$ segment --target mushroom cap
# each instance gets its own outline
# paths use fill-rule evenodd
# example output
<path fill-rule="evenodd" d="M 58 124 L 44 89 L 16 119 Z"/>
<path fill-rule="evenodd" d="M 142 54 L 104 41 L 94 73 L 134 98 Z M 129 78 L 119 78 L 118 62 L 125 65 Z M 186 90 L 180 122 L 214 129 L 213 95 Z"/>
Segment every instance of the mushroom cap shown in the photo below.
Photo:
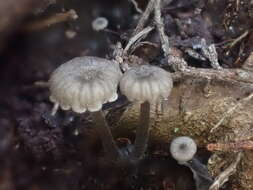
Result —
<path fill-rule="evenodd" d="M 197 146 L 193 139 L 189 137 L 185 136 L 181 136 L 183 137 L 178 137 L 172 140 L 170 147 L 170 151 L 173 158 L 179 162 L 186 162 L 192 159 L 193 159 L 194 156 L 197 150 Z"/>
<path fill-rule="evenodd" d="M 50 99 L 53 103 L 61 105 L 60 106 L 63 110 L 67 110 L 72 109 L 74 112 L 81 113 L 85 112 L 87 110 L 92 112 L 97 111 L 101 109 L 103 104 L 107 102 L 111 102 L 116 100 L 118 96 L 117 93 L 117 87 L 120 79 L 122 75 L 118 64 L 112 61 L 106 59 L 94 57 L 85 56 L 75 58 L 63 64 L 56 69 L 52 74 L 49 80 L 49 86 L 51 94 Z"/>
<path fill-rule="evenodd" d="M 92 26 L 93 30 L 98 31 L 104 30 L 108 25 L 108 20 L 104 17 L 100 17 L 96 18 L 94 21 L 93 19 Z"/>
<path fill-rule="evenodd" d="M 120 82 L 120 89 L 123 95 L 124 94 L 131 101 L 136 101 L 143 102 L 147 101 L 151 103 L 156 103 L 160 100 L 163 99 L 167 99 L 170 93 L 173 86 L 172 78 L 171 77 L 170 73 L 159 67 L 148 65 L 140 65 L 142 66 L 137 66 L 133 67 L 124 73 L 124 74 Z"/>

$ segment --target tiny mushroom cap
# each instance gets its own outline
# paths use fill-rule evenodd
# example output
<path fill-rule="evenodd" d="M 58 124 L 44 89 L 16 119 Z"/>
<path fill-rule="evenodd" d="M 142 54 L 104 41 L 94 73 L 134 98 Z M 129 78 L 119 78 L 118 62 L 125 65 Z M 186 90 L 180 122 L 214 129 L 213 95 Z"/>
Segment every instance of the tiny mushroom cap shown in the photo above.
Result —
<path fill-rule="evenodd" d="M 174 139 L 171 143 L 170 147 L 170 151 L 173 158 L 175 159 L 180 163 L 186 162 L 192 159 L 193 159 L 194 156 L 197 150 L 197 148 L 196 144 L 192 138 L 185 136 L 181 136 L 183 137 L 178 137 Z"/>
<path fill-rule="evenodd" d="M 131 101 L 137 101 L 141 103 L 147 101 L 151 103 L 156 103 L 160 100 L 163 99 L 167 99 L 170 93 L 173 86 L 173 85 L 172 79 L 170 73 L 161 68 L 156 66 L 146 65 L 142 65 L 140 66 L 136 66 L 132 68 L 125 72 L 120 82 L 120 89 L 123 94 L 127 96 L 127 98 Z"/>
<path fill-rule="evenodd" d="M 85 112 L 87 110 L 92 112 L 99 111 L 104 103 L 109 102 L 115 101 L 118 97 L 117 92 L 117 87 L 122 74 L 118 64 L 112 61 L 106 59 L 95 57 L 84 56 L 75 58 L 63 64 L 54 71 L 51 76 L 49 82 L 49 86 L 51 94 L 50 99 L 55 105 L 59 105 L 63 110 L 67 110 L 72 109 L 74 112 L 81 113 Z"/>
<path fill-rule="evenodd" d="M 93 30 L 98 31 L 105 30 L 103 29 L 107 28 L 108 24 L 108 20 L 104 17 L 100 17 L 96 18 L 92 23 L 92 26 Z"/>

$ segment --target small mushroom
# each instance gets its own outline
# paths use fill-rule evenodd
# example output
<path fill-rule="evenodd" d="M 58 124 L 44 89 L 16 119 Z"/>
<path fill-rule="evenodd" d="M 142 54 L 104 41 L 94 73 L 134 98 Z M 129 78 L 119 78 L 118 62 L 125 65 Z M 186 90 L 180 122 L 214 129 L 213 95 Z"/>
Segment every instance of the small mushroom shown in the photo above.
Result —
<path fill-rule="evenodd" d="M 198 190 L 204 190 L 209 189 L 210 185 L 214 182 L 208 171 L 207 167 L 198 160 L 195 155 L 197 151 L 197 146 L 193 139 L 189 137 L 185 136 L 181 136 L 174 139 L 171 143 L 170 148 L 170 152 L 173 158 L 178 161 L 179 164 L 186 166 L 192 170 L 193 176 L 195 180 L 196 188 Z"/>
<path fill-rule="evenodd" d="M 108 25 L 108 20 L 104 17 L 97 17 L 96 19 L 92 21 L 92 29 L 96 31 L 100 31 L 106 29 Z"/>
<path fill-rule="evenodd" d="M 137 129 L 136 136 L 133 153 L 132 152 L 133 159 L 140 159 L 143 155 L 145 151 L 149 135 L 150 115 L 150 104 L 157 103 L 163 99 L 167 99 L 170 94 L 173 85 L 171 75 L 166 71 L 161 68 L 155 66 L 147 65 L 137 66 L 133 67 L 125 72 L 120 82 L 120 87 L 121 93 L 125 95 L 130 101 L 137 102 L 141 102 L 140 115 L 140 121 L 139 125 Z"/>
<path fill-rule="evenodd" d="M 194 156 L 197 150 L 197 147 L 195 142 L 191 138 L 186 136 L 181 136 L 183 137 L 178 137 L 174 139 L 171 143 L 170 148 L 170 150 L 172 157 L 180 163 L 183 163 L 193 159 Z"/>
<path fill-rule="evenodd" d="M 55 105 L 52 114 L 54 115 L 59 105 L 64 110 L 72 109 L 75 113 L 83 113 L 88 110 L 92 114 L 96 129 L 102 140 L 103 146 L 106 152 L 110 155 L 112 159 L 118 159 L 119 153 L 113 138 L 109 127 L 101 110 L 104 103 L 114 101 L 118 98 L 117 91 L 117 87 L 122 74 L 120 70 L 119 65 L 106 59 L 84 56 L 86 57 L 77 57 L 63 64 L 54 71 L 51 76 L 49 82 L 49 86 L 51 94 L 50 99 Z"/>

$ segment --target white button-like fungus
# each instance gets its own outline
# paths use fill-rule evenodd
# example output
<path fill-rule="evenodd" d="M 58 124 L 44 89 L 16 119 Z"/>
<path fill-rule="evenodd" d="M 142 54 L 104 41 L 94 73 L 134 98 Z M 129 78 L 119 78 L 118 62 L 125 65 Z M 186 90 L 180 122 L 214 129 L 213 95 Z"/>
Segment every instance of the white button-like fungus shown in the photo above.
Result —
<path fill-rule="evenodd" d="M 178 137 L 172 140 L 170 147 L 170 150 L 172 157 L 180 163 L 183 163 L 193 159 L 195 154 L 197 150 L 197 146 L 193 139 L 190 139 L 192 138 L 185 136 L 181 136 L 183 137 Z"/>
<path fill-rule="evenodd" d="M 134 160 L 138 160 L 143 156 L 147 146 L 147 142 L 149 137 L 150 113 L 150 103 L 157 103 L 163 99 L 167 99 L 170 94 L 173 84 L 172 79 L 170 73 L 169 73 L 161 68 L 155 66 L 145 65 L 140 65 L 142 66 L 137 66 L 130 69 L 125 72 L 120 82 L 120 89 L 123 94 L 131 101 L 137 101 L 141 103 L 140 114 L 140 122 L 136 132 L 136 136 L 134 148 L 132 155 Z"/>
<path fill-rule="evenodd" d="M 147 101 L 151 103 L 156 103 L 160 100 L 163 99 L 167 99 L 170 93 L 173 86 L 172 79 L 170 73 L 159 67 L 147 65 L 142 65 L 140 66 L 134 67 L 130 69 L 125 73 L 124 74 L 120 82 L 120 89 L 123 94 L 127 96 L 127 98 L 131 101 L 136 101 L 143 102 Z"/>
<path fill-rule="evenodd" d="M 50 100 L 56 104 L 58 104 L 63 110 L 67 110 L 72 109 L 74 112 L 81 113 L 85 112 L 87 110 L 92 112 L 97 111 L 101 109 L 103 104 L 107 102 L 111 102 L 116 100 L 118 96 L 117 93 L 117 87 L 122 74 L 118 65 L 115 63 L 106 59 L 99 58 L 95 57 L 87 57 L 78 57 L 71 60 L 63 64 L 53 72 L 49 81 L 50 91 L 51 93 Z"/>

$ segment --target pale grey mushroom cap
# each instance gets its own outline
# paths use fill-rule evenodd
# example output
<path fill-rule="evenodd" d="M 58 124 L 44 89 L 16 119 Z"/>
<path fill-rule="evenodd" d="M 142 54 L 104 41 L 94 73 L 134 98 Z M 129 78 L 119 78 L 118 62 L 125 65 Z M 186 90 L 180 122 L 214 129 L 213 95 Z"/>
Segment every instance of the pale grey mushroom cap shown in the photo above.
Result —
<path fill-rule="evenodd" d="M 104 30 L 108 25 L 108 20 L 104 17 L 99 17 L 97 18 L 92 22 L 92 26 L 93 30 L 98 31 Z"/>
<path fill-rule="evenodd" d="M 58 104 L 63 110 L 67 110 L 72 109 L 74 112 L 81 113 L 85 112 L 87 110 L 92 112 L 97 111 L 101 109 L 103 104 L 107 102 L 111 102 L 116 100 L 118 96 L 117 93 L 117 87 L 120 79 L 122 75 L 118 64 L 109 60 L 101 58 L 85 56 L 86 57 L 78 57 L 71 60 L 63 64 L 54 71 L 51 76 L 49 81 L 50 91 L 51 93 L 50 100 L 56 104 Z"/>
<path fill-rule="evenodd" d="M 172 157 L 180 163 L 186 162 L 192 159 L 193 159 L 194 156 L 197 150 L 197 146 L 193 139 L 190 139 L 192 138 L 185 136 L 181 136 L 183 137 L 178 137 L 174 139 L 171 143 L 170 148 L 170 150 Z"/>
<path fill-rule="evenodd" d="M 132 68 L 125 72 L 120 82 L 120 89 L 123 95 L 124 94 L 131 101 L 137 101 L 142 103 L 143 102 L 147 101 L 151 103 L 156 103 L 162 99 L 167 99 L 170 94 L 173 84 L 172 79 L 170 73 L 159 67 L 147 65 L 140 65 L 142 66 L 137 66 Z"/>

